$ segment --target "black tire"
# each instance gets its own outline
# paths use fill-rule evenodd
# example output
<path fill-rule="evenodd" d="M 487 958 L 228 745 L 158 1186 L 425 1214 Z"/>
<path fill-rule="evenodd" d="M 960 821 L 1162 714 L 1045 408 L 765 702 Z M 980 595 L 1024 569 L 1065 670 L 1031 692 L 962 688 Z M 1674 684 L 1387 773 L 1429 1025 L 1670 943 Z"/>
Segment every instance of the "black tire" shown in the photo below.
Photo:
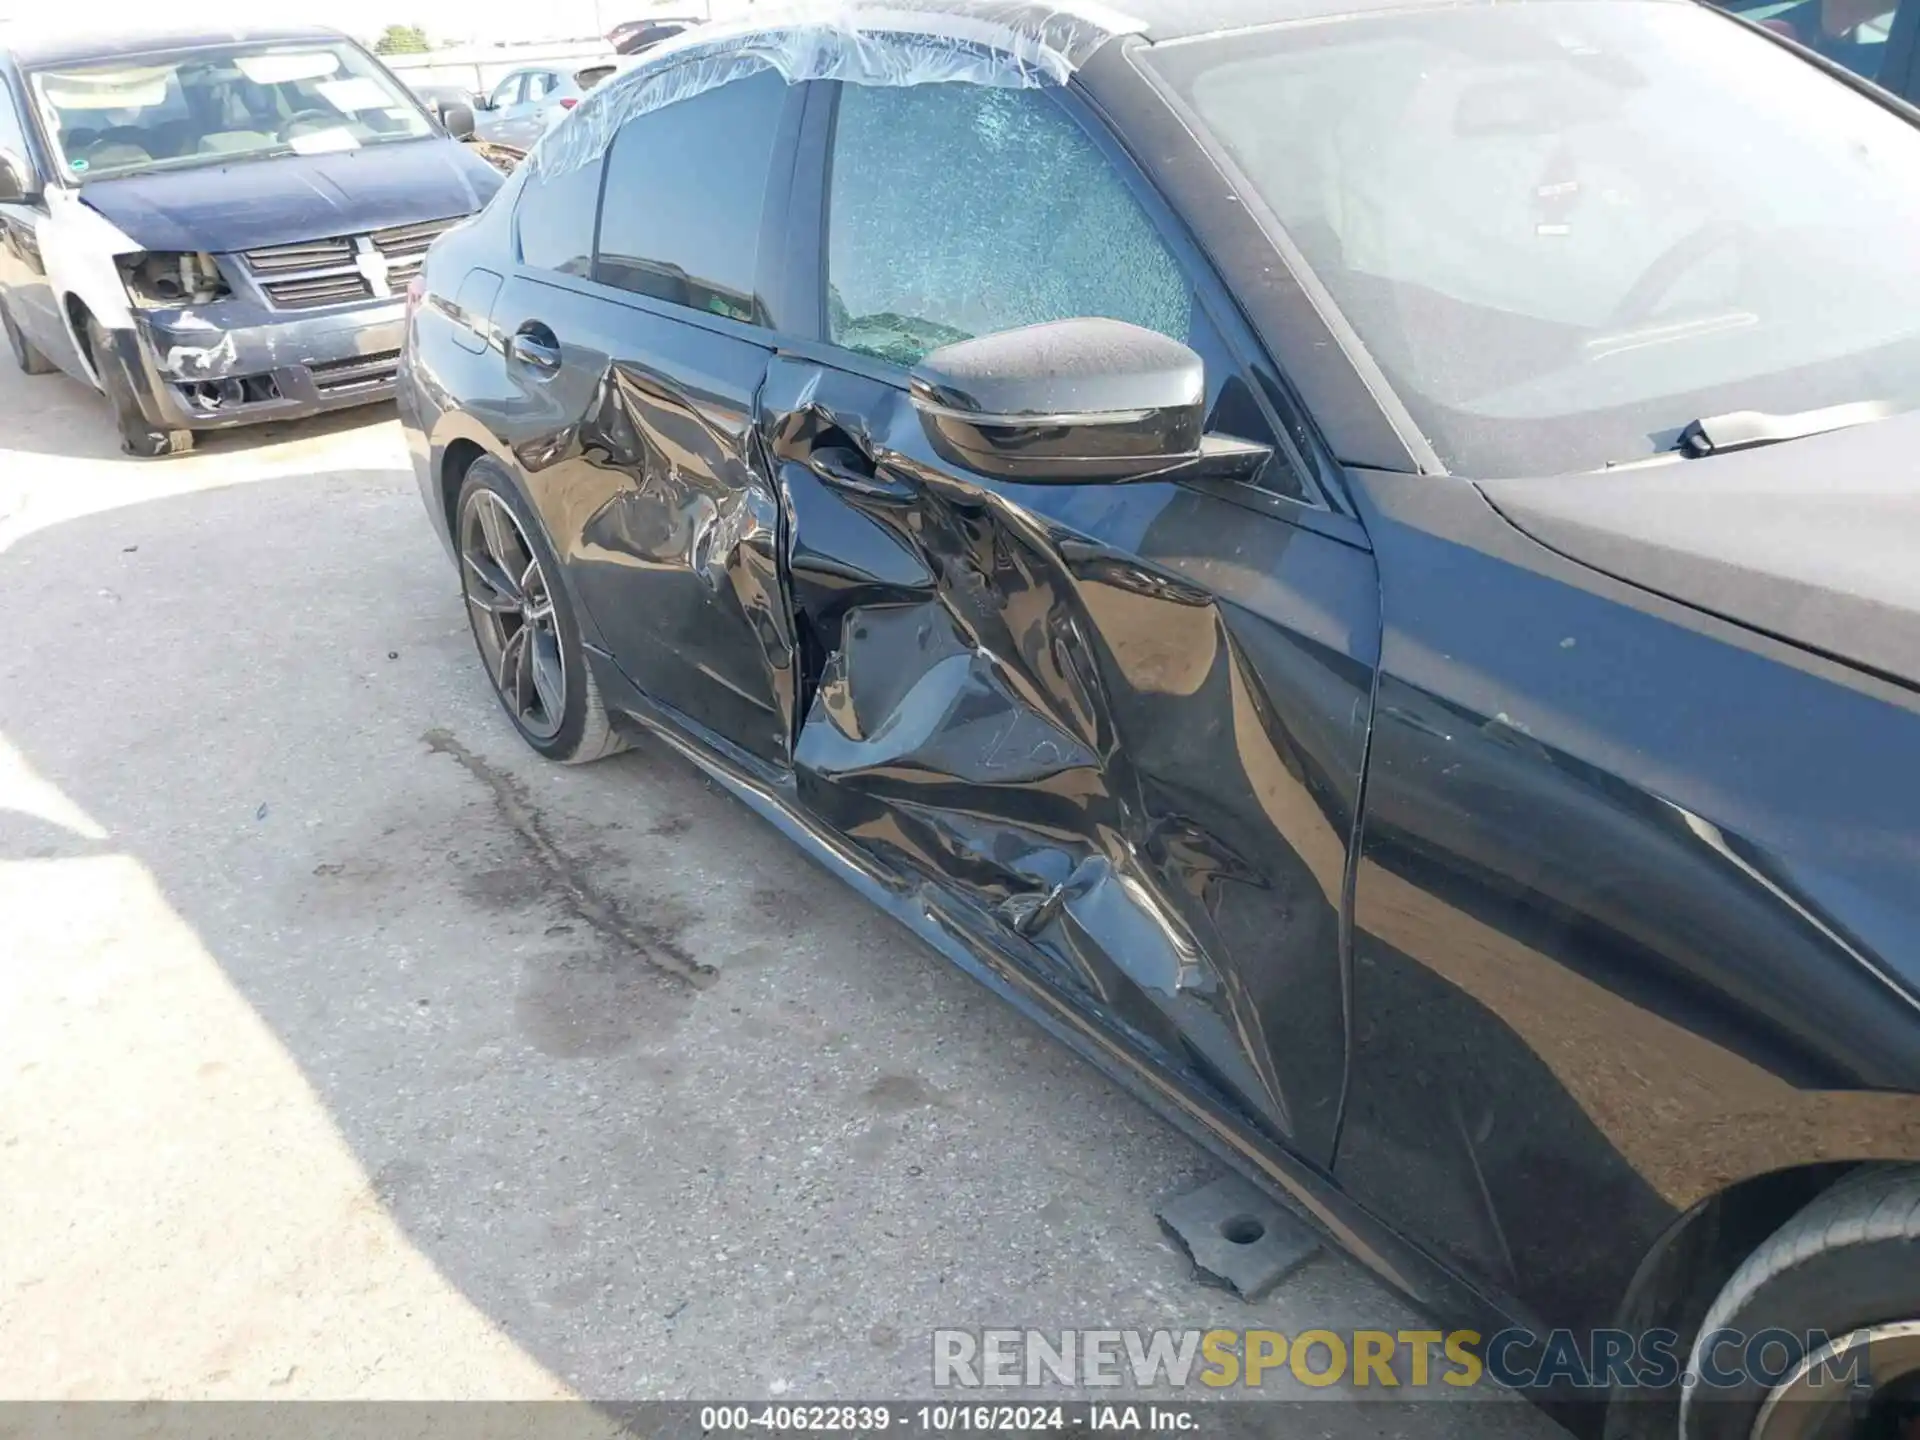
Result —
<path fill-rule="evenodd" d="M 4 330 L 11 351 L 18 367 L 27 375 L 40 375 L 52 373 L 58 368 L 43 353 L 39 351 L 18 327 L 3 296 L 0 296 L 0 328 Z"/>
<path fill-rule="evenodd" d="M 1920 1167 L 1863 1169 L 1822 1194 L 1767 1240 L 1730 1278 L 1704 1320 L 1690 1359 L 1679 1430 L 1684 1440 L 1751 1440 L 1771 1390 L 1764 1380 L 1750 1377 L 1727 1389 L 1701 1383 L 1707 1340 L 1722 1331 L 1736 1331 L 1750 1337 L 1772 1329 L 1802 1337 L 1815 1330 L 1837 1340 L 1863 1331 L 1920 1321 Z M 1920 1370 L 1901 1377 L 1876 1364 L 1874 1379 L 1881 1396 L 1894 1384 L 1910 1395 Z M 1831 1385 L 1831 1404 L 1848 1406 L 1847 1386 Z M 1721 1368 L 1730 1371 L 1737 1351 L 1723 1350 Z"/>
<path fill-rule="evenodd" d="M 139 458 L 153 458 L 184 453 L 192 448 L 193 436 L 191 430 L 154 428 L 146 419 L 142 412 L 130 378 L 108 332 L 94 317 L 88 316 L 86 326 L 89 354 L 102 387 L 112 407 L 123 451 Z"/>
<path fill-rule="evenodd" d="M 529 746 L 544 757 L 563 764 L 588 764 L 622 752 L 627 744 L 613 727 L 581 643 L 577 620 L 563 582 L 559 563 L 542 526 L 501 464 L 483 457 L 469 468 L 455 505 L 453 535 L 460 561 L 462 596 L 481 660 L 504 711 Z M 515 561 L 493 567 L 491 580 L 483 578 L 493 547 L 484 539 L 489 518 L 502 535 L 498 514 L 487 515 L 486 506 L 503 506 L 518 531 L 497 548 L 521 547 L 536 569 L 513 576 Z M 559 660 L 562 697 L 556 705 L 544 701 L 551 691 L 551 666 L 547 667 L 548 687 L 543 691 L 533 678 L 542 645 L 550 640 Z M 487 549 L 478 561 L 470 554 L 475 541 Z"/>

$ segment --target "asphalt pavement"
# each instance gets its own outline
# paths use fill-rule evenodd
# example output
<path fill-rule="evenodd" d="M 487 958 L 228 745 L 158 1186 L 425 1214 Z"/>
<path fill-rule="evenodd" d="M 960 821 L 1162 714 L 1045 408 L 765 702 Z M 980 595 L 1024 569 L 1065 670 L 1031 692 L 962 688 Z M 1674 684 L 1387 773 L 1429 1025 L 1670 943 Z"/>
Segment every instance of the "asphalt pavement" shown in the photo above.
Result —
<path fill-rule="evenodd" d="M 1417 1328 L 1421 1317 L 1345 1259 L 1324 1252 L 1257 1306 L 1200 1284 L 1154 1220 L 1155 1204 L 1218 1173 L 1187 1140 L 821 872 L 687 763 L 656 744 L 585 770 L 548 766 L 521 747 L 476 663 L 452 572 L 422 514 L 391 409 L 217 438 L 186 458 L 144 463 L 119 456 L 104 403 L 67 377 L 24 377 L 0 360 L 0 1328 L 0 1398 L 891 1398 L 931 1395 L 932 1331 L 943 1326 Z M 1530 1407 L 1429 1404 L 1406 1416 L 1330 1396 L 1275 1425 L 1282 1434 L 1557 1435 Z M 718 972 L 696 989 L 658 960 L 688 955 Z"/>

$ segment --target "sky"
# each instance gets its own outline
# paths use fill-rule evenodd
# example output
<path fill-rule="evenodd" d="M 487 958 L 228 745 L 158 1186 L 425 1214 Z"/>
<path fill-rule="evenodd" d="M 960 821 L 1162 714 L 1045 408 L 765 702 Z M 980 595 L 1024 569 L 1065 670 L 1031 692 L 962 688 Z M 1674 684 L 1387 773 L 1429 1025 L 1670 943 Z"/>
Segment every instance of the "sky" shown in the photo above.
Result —
<path fill-rule="evenodd" d="M 449 39 L 486 41 L 555 38 L 583 38 L 605 34 L 615 23 L 653 13 L 701 15 L 707 8 L 707 0 L 257 0 L 248 10 L 248 19 L 256 23 L 315 23 L 328 25 L 367 40 L 377 35 L 389 24 L 417 24 L 435 41 Z M 151 22 L 156 13 L 152 0 L 89 0 L 84 7 L 88 30 L 109 33 L 121 24 Z M 46 0 L 0 0 L 0 21 L 35 18 L 47 13 Z M 715 14 L 729 8 L 729 0 L 715 0 Z"/>

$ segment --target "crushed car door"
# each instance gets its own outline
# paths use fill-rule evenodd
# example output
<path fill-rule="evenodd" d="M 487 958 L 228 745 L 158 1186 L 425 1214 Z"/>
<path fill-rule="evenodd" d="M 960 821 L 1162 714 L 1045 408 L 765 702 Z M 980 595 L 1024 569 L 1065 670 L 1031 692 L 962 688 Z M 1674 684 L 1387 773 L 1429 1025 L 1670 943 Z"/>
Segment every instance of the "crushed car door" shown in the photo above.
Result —
<path fill-rule="evenodd" d="M 506 337 L 510 391 L 492 421 L 510 441 L 573 585 L 607 652 L 640 690 L 714 738 L 777 770 L 785 766 L 791 732 L 791 641 L 778 573 L 779 503 L 754 429 L 755 402 L 774 342 L 760 322 L 755 269 L 764 192 L 790 107 L 797 122 L 801 98 L 775 72 L 763 71 L 627 120 L 604 151 L 595 150 L 578 166 L 534 163 L 515 210 L 522 265 L 495 302 L 492 321 Z M 584 227 L 567 219 L 576 205 L 588 207 Z M 602 197 L 596 242 L 591 218 L 594 196 Z M 732 188 L 709 183 L 722 170 L 736 177 Z"/>
<path fill-rule="evenodd" d="M 794 776 L 801 805 L 887 867 L 923 879 L 1003 936 L 1067 1000 L 1311 1160 L 1330 1159 L 1346 1059 L 1339 920 L 1378 635 L 1372 556 L 1312 503 L 1297 452 L 1281 439 L 1273 396 L 1237 315 L 1152 197 L 1065 92 L 953 85 L 820 87 L 794 189 L 830 206 L 822 271 L 828 343 L 773 360 L 760 410 L 787 509 L 787 570 L 802 660 Z M 946 342 L 1076 315 L 1123 319 L 1188 342 L 1206 360 L 1212 429 L 1275 446 L 1261 483 L 1016 484 L 982 478 L 937 458 L 906 392 L 906 368 Z"/>

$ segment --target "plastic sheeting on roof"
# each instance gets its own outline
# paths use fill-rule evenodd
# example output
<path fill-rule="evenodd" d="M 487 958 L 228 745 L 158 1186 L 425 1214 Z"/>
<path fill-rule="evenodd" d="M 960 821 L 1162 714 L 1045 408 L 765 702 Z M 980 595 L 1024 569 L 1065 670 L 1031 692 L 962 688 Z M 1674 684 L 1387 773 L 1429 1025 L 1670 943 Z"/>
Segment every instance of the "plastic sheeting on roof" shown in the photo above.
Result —
<path fill-rule="evenodd" d="M 651 51 L 641 66 L 606 81 L 540 142 L 527 162 L 541 175 L 560 174 L 592 162 L 627 121 L 764 69 L 778 70 L 789 84 L 824 79 L 878 87 L 964 82 L 1005 89 L 1061 85 L 1113 35 L 1139 32 L 1139 23 L 1095 3 L 1064 7 L 1021 0 L 972 0 L 962 9 L 918 8 L 909 0 L 880 3 L 841 0 L 756 15 L 750 23 L 697 26 Z"/>

